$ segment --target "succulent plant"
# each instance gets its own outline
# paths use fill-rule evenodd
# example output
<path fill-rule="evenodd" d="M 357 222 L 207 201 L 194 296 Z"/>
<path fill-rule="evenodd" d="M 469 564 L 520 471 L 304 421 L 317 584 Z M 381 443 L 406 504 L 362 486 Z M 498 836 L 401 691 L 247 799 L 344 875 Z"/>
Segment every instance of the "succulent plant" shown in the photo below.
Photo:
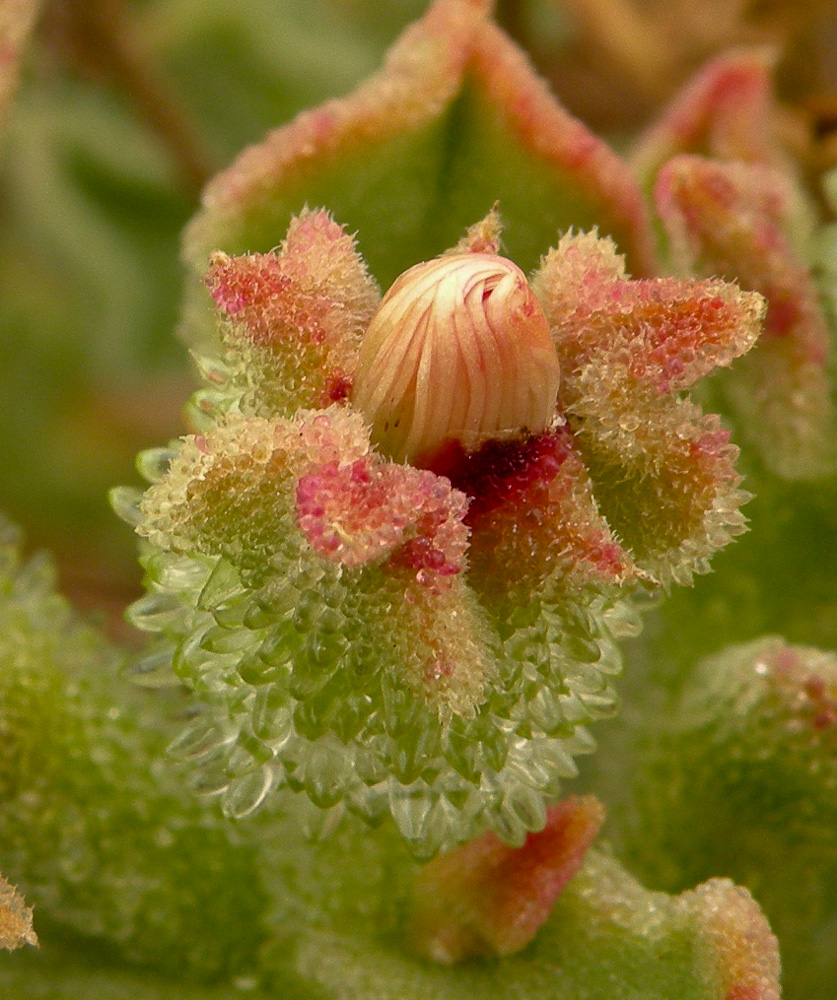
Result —
<path fill-rule="evenodd" d="M 4 957 L 0 979 L 8 993 L 44 997 L 285 997 L 369 1000 L 457 997 L 779 1000 L 781 952 L 787 998 L 828 998 L 837 978 L 835 768 L 837 603 L 827 554 L 837 543 L 833 393 L 829 376 L 834 238 L 775 131 L 769 64 L 762 51 L 734 50 L 707 64 L 623 158 L 561 107 L 483 0 L 437 0 L 392 46 L 382 67 L 350 94 L 304 112 L 244 152 L 210 182 L 182 241 L 188 269 L 180 325 L 203 383 L 186 406 L 187 434 L 141 453 L 136 466 L 149 486 L 114 488 L 111 505 L 139 534 L 145 592 L 127 611 L 144 640 L 120 650 L 68 611 L 44 561 L 22 559 L 15 533 L 5 526 L 0 559 L 0 732 L 4 749 L 0 786 L 0 945 L 33 943 L 31 904 L 42 951 Z"/>

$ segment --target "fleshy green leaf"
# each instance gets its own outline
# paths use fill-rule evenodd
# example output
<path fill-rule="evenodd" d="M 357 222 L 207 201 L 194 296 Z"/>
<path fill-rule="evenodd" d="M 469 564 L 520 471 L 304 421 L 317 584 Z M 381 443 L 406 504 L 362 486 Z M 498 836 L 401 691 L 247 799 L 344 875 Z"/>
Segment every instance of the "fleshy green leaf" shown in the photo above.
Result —
<path fill-rule="evenodd" d="M 622 813 L 617 825 L 631 864 L 653 883 L 673 891 L 718 871 L 749 887 L 765 910 L 783 946 L 784 975 L 789 997 L 827 997 L 837 974 L 837 659 L 832 653 L 788 644 L 776 636 L 729 648 L 701 662 L 674 709 L 648 719 L 641 733 L 639 753 L 632 763 L 633 772 L 641 775 L 629 810 Z"/>
<path fill-rule="evenodd" d="M 777 107 L 771 79 L 772 58 L 766 50 L 739 50 L 724 55 L 707 64 L 675 99 L 635 147 L 633 163 L 660 212 L 668 262 L 680 274 L 723 277 L 764 295 L 767 302 L 766 329 L 755 350 L 722 381 L 740 443 L 751 443 L 769 470 L 789 478 L 815 478 L 834 470 L 835 460 L 835 429 L 828 364 L 832 335 L 812 274 L 814 213 L 792 163 L 779 140 Z"/>
<path fill-rule="evenodd" d="M 0 770 L 0 862 L 4 872 L 49 926 L 111 946 L 114 955 L 175 975 L 204 977 L 233 974 L 251 965 L 263 933 L 259 928 L 264 898 L 253 865 L 253 848 L 238 845 L 215 813 L 180 788 L 175 772 L 160 765 L 177 697 L 156 701 L 132 695 L 117 672 L 118 656 L 93 630 L 78 624 L 54 589 L 50 566 L 41 558 L 23 564 L 4 536 L 0 556 L 0 734 L 4 750 Z"/>
<path fill-rule="evenodd" d="M 394 44 L 383 69 L 348 97 L 306 112 L 249 149 L 206 189 L 203 208 L 186 233 L 186 257 L 202 273 L 212 250 L 236 253 L 270 249 L 305 203 L 325 205 L 359 234 L 360 250 L 384 287 L 411 264 L 437 255 L 456 242 L 462 230 L 499 200 L 509 227 L 508 254 L 525 269 L 532 267 L 561 227 L 596 224 L 616 237 L 639 273 L 653 269 L 648 222 L 637 187 L 625 165 L 605 145 L 559 107 L 518 50 L 488 19 L 488 3 L 471 0 L 440 0 Z"/>
<path fill-rule="evenodd" d="M 772 70 L 775 59 L 769 48 L 733 49 L 708 62 L 674 98 L 668 107 L 638 140 L 632 153 L 631 162 L 644 184 L 650 189 L 659 170 L 670 158 L 682 153 L 709 155 L 724 161 L 731 160 L 790 168 L 789 160 L 781 151 L 777 138 L 773 104 Z"/>

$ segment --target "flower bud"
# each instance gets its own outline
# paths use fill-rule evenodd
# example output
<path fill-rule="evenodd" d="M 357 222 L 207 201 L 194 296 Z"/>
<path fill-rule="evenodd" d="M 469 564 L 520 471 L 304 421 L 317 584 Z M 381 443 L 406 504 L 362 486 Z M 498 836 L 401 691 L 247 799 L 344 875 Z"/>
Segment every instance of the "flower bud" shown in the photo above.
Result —
<path fill-rule="evenodd" d="M 414 266 L 395 281 L 373 316 L 361 346 L 353 400 L 372 427 L 372 437 L 385 456 L 419 465 L 430 462 L 446 441 L 456 440 L 470 451 L 487 439 L 524 432 L 539 433 L 552 422 L 559 382 L 559 363 L 546 318 L 522 271 L 512 262 L 493 253 L 454 253 Z"/>

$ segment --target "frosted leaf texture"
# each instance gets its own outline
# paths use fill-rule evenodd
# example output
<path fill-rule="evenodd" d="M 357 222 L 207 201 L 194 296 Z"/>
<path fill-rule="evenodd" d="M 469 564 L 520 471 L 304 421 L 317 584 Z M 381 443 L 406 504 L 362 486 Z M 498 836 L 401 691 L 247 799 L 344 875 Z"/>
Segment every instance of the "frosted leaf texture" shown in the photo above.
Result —
<path fill-rule="evenodd" d="M 567 234 L 544 259 L 534 281 L 553 331 L 562 368 L 561 405 L 564 409 L 578 449 L 594 481 L 594 491 L 600 510 L 639 566 L 664 584 L 689 582 L 693 573 L 707 571 L 707 557 L 744 528 L 744 520 L 738 508 L 746 498 L 734 465 L 738 452 L 715 415 L 706 415 L 681 392 L 717 367 L 727 366 L 756 342 L 764 312 L 764 299 L 721 280 L 685 281 L 669 278 L 630 281 L 611 241 L 588 234 Z"/>
<path fill-rule="evenodd" d="M 661 221 L 668 263 L 676 273 L 725 277 L 766 298 L 765 332 L 756 349 L 722 383 L 741 441 L 752 444 L 769 471 L 794 480 L 820 477 L 834 470 L 834 417 L 829 370 L 830 318 L 814 281 L 814 210 L 781 139 L 781 109 L 773 93 L 773 55 L 762 48 L 734 50 L 710 61 L 678 95 L 638 144 L 632 159 L 655 203 Z"/>
<path fill-rule="evenodd" d="M 797 996 L 816 996 L 837 977 L 837 659 L 833 652 L 789 644 L 780 637 L 770 636 L 726 649 L 700 663 L 662 730 L 658 723 L 646 737 L 633 770 L 642 777 L 634 796 L 631 829 L 626 838 L 631 867 L 671 889 L 702 879 L 710 872 L 722 870 L 754 891 L 782 945 L 787 987 Z"/>
<path fill-rule="evenodd" d="M 65 935 L 106 943 L 124 959 L 175 975 L 226 976 L 251 962 L 262 938 L 260 923 L 264 899 L 255 869 L 255 851 L 236 843 L 228 823 L 189 794 L 173 768 L 159 766 L 167 742 L 166 719 L 182 702 L 130 690 L 118 672 L 119 657 L 96 632 L 74 620 L 66 601 L 55 593 L 53 568 L 42 557 L 22 562 L 5 524 L 0 520 L 0 766 L 0 851 L 3 875 L 34 910 Z M 26 910 L 0 878 L 0 945 L 15 936 L 32 941 Z"/>
<path fill-rule="evenodd" d="M 286 239 L 276 251 L 232 258 L 220 252 L 213 255 L 205 280 L 222 319 L 221 336 L 228 372 L 219 378 L 232 380 L 235 393 L 244 393 L 252 411 L 264 415 L 291 414 L 302 406 L 322 406 L 345 397 L 350 388 L 361 337 L 378 302 L 378 288 L 356 251 L 354 240 L 323 211 L 306 211 L 292 220 Z"/>
<path fill-rule="evenodd" d="M 743 362 L 725 388 L 746 438 L 754 443 L 768 468 L 788 478 L 807 478 L 821 475 L 834 468 L 834 417 L 829 376 L 830 331 L 809 264 L 802 249 L 795 244 L 794 221 L 797 211 L 795 190 L 784 174 L 759 164 L 725 163 L 684 155 L 673 158 L 659 173 L 655 194 L 659 212 L 671 239 L 672 251 L 681 267 L 696 273 L 736 276 L 744 287 L 762 292 L 767 302 L 765 330 L 757 349 Z"/>
<path fill-rule="evenodd" d="M 213 257 L 207 282 L 220 312 L 219 357 L 200 360 L 210 386 L 192 404 L 202 432 L 141 456 L 138 466 L 152 484 L 138 505 L 149 591 L 130 612 L 137 627 L 160 635 L 159 645 L 134 668 L 139 683 L 165 686 L 167 670 L 202 696 L 207 708 L 173 747 L 199 766 L 198 785 L 222 798 L 227 813 L 242 817 L 278 793 L 302 792 L 334 823 L 345 808 L 376 824 L 389 813 L 416 853 L 430 855 L 490 828 L 511 844 L 542 827 L 562 779 L 575 773 L 574 756 L 592 748 L 584 724 L 616 710 L 610 679 L 622 666 L 615 639 L 638 627 L 623 599 L 631 582 L 682 579 L 741 527 L 733 448 L 713 421 L 674 394 L 747 348 L 756 335 L 761 300 L 722 283 L 631 282 L 611 243 L 591 235 L 565 238 L 546 259 L 533 291 L 515 265 L 495 254 L 500 227 L 495 213 L 471 228 L 453 252 L 407 273 L 397 286 L 394 322 L 389 298 L 367 319 L 370 338 L 385 325 L 391 378 L 413 386 L 415 412 L 406 412 L 402 397 L 379 400 L 370 429 L 357 409 L 373 386 L 351 388 L 365 370 L 357 333 L 374 294 L 352 242 L 324 212 L 305 211 L 278 252 L 261 258 Z M 425 354 L 415 351 L 415 323 L 436 310 L 430 353 L 444 374 L 444 401 L 468 390 L 477 438 L 437 435 L 418 468 L 388 456 L 386 422 L 405 420 L 404 441 L 421 413 L 438 405 Z M 500 426 L 487 413 L 497 400 L 472 380 L 490 370 L 529 417 L 531 399 L 552 400 L 547 426 Z M 640 522 L 650 519 L 664 541 L 650 555 L 618 522 L 619 504 Z M 494 367 L 451 347 L 454 335 L 484 327 L 492 336 L 481 345 Z M 512 351 L 496 346 L 522 328 L 528 337 Z M 569 375 L 556 403 L 557 355 Z M 345 392 L 322 395 L 335 371 Z M 548 375 L 528 354 L 549 356 Z M 673 475 L 665 471 L 674 454 L 680 461 Z M 637 436 L 651 456 L 636 456 Z M 134 521 L 136 507 L 119 500 Z"/>

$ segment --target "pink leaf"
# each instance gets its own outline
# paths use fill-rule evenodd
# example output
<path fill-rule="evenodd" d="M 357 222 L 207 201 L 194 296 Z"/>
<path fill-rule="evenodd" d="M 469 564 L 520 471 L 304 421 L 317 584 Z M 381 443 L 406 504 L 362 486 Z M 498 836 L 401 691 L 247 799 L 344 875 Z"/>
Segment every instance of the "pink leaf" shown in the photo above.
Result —
<path fill-rule="evenodd" d="M 291 414 L 297 407 L 321 405 L 345 398 L 350 389 L 361 337 L 378 302 L 378 291 L 355 248 L 354 241 L 325 211 L 305 211 L 291 222 L 287 237 L 278 252 L 232 257 L 219 253 L 213 255 L 205 280 L 225 324 L 221 333 L 234 362 L 239 358 L 245 377 L 254 387 L 266 416 L 281 412 Z"/>
<path fill-rule="evenodd" d="M 633 166 L 645 183 L 652 184 L 658 169 L 670 158 L 680 153 L 698 153 L 720 158 L 788 167 L 788 162 L 777 141 L 773 122 L 772 75 L 774 58 L 769 49 L 738 49 L 727 53 L 711 61 L 682 89 L 662 115 L 639 140 L 632 157 Z"/>
<path fill-rule="evenodd" d="M 569 798 L 549 809 L 545 829 L 528 835 L 523 846 L 515 848 L 505 844 L 492 832 L 430 862 L 419 875 L 406 931 L 408 944 L 412 952 L 444 964 L 453 964 L 481 954 L 512 955 L 530 943 L 549 915 L 557 897 L 581 865 L 585 853 L 599 831 L 604 818 L 603 806 L 591 796 Z"/>

